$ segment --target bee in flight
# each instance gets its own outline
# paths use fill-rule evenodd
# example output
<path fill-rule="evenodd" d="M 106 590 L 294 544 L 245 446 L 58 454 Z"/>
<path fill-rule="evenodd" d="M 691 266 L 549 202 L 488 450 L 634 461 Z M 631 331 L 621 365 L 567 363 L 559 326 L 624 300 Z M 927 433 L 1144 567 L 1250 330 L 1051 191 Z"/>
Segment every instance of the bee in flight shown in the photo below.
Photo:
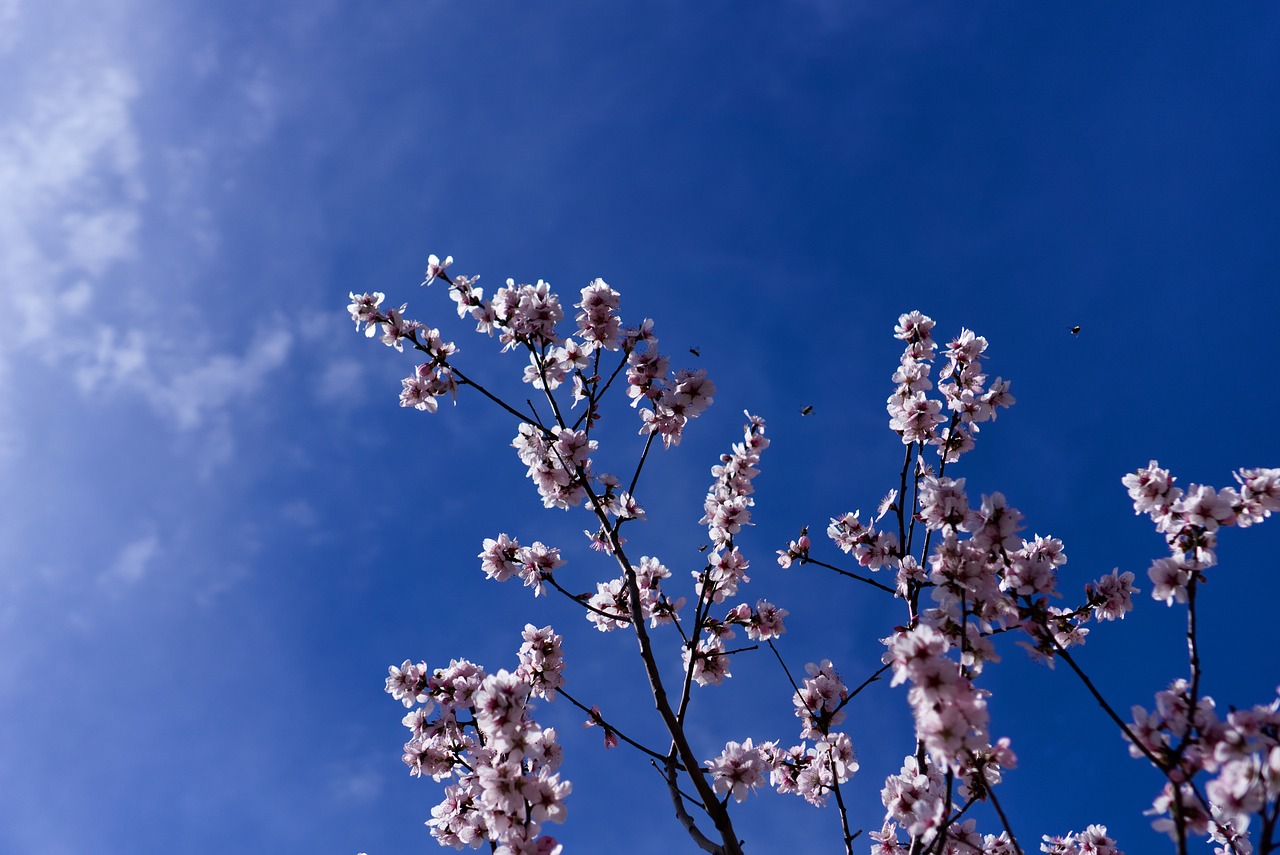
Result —
<path fill-rule="evenodd" d="M 803 407 L 801 411 L 801 416 L 806 416 L 811 414 L 813 410 L 813 405 L 808 405 Z"/>
<path fill-rule="evenodd" d="M 1074 325 L 1070 331 L 1073 336 L 1078 336 L 1081 331 L 1080 325 Z"/>
<path fill-rule="evenodd" d="M 696 357 L 700 357 L 701 355 L 699 347 L 690 347 L 689 352 Z"/>

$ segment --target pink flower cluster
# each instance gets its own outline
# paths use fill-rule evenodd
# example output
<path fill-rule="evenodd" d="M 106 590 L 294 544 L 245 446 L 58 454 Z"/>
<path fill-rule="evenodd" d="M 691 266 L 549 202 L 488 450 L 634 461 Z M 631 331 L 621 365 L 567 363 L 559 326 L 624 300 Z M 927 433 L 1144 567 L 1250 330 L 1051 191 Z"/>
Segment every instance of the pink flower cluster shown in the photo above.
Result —
<path fill-rule="evenodd" d="M 560 302 L 548 283 L 517 284 L 511 279 L 488 301 L 476 277 L 450 276 L 445 271 L 453 262 L 432 255 L 423 284 L 439 279 L 447 281 L 460 318 L 469 314 L 477 323 L 477 332 L 497 334 L 506 351 L 523 347 L 530 359 L 523 378 L 538 390 L 553 390 L 571 378 L 574 404 L 588 401 L 587 425 L 598 419 L 597 396 L 604 393 L 598 368 L 600 351 L 622 350 L 632 406 L 644 400 L 641 433 L 658 435 L 667 447 L 678 444 L 687 421 L 700 415 L 712 402 L 716 389 L 704 370 L 681 369 L 672 374 L 667 358 L 659 354 L 650 320 L 635 328 L 622 328 L 618 312 L 619 294 L 600 278 L 583 287 L 575 321 L 581 341 L 560 337 L 556 327 L 565 318 Z M 383 341 L 401 351 L 406 340 L 433 357 L 404 382 L 402 405 L 435 412 L 438 396 L 456 393 L 458 381 L 448 359 L 457 349 L 417 322 L 402 318 L 406 306 L 384 313 L 378 308 L 385 296 L 380 293 L 352 295 L 349 312 L 371 337 L 379 323 L 384 330 Z M 559 436 L 538 436 L 532 425 L 525 425 L 514 443 L 548 507 L 567 507 L 583 501 L 582 485 L 591 478 L 590 471 L 574 473 L 566 457 L 559 460 L 547 446 L 563 439 Z"/>
<path fill-rule="evenodd" d="M 1114 840 L 1109 837 L 1105 826 L 1091 824 L 1085 831 L 1069 834 L 1065 837 L 1056 837 L 1045 836 L 1040 851 L 1051 855 L 1122 855 Z"/>
<path fill-rule="evenodd" d="M 939 376 L 938 390 L 943 400 L 930 399 L 926 393 L 934 387 L 929 376 L 938 347 L 932 338 L 933 320 L 917 311 L 900 315 L 894 336 L 907 343 L 892 379 L 899 385 L 887 401 L 891 428 L 900 435 L 904 444 L 935 445 L 945 461 L 953 461 L 973 447 L 979 424 L 994 419 L 996 409 L 1009 407 L 1015 402 L 1007 382 L 998 377 L 988 386 L 980 359 L 987 346 L 987 340 L 966 329 L 946 346 L 947 361 Z M 951 413 L 950 418 L 942 413 L 944 404 Z M 951 425 L 939 431 L 939 426 L 949 421 Z"/>
<path fill-rule="evenodd" d="M 609 350 L 616 350 L 620 346 L 621 336 L 621 328 L 618 312 L 620 294 L 598 278 L 581 290 L 581 302 L 575 305 L 582 310 L 576 317 L 580 334 L 584 341 L 592 343 Z"/>
<path fill-rule="evenodd" d="M 640 598 L 641 613 L 654 627 L 672 622 L 685 601 L 683 597 L 673 600 L 667 597 L 661 590 L 661 581 L 671 576 L 670 572 L 658 559 L 643 555 L 635 571 Z M 597 583 L 597 592 L 586 601 L 590 608 L 586 616 L 602 633 L 629 626 L 631 621 L 630 598 L 625 576 L 610 581 Z"/>
<path fill-rule="evenodd" d="M 973 818 L 954 824 L 948 827 L 946 839 L 929 837 L 934 843 L 929 851 L 939 852 L 943 855 L 973 855 L 978 852 L 984 855 L 1017 855 L 1021 852 L 1006 832 L 996 835 L 979 833 L 975 830 L 976 822 Z M 896 823 L 886 822 L 879 832 L 872 831 L 869 836 L 875 842 L 871 848 L 871 855 L 906 855 L 913 850 L 898 839 Z"/>
<path fill-rule="evenodd" d="M 750 639 L 758 641 L 767 641 L 778 637 L 785 632 L 784 618 L 790 613 L 786 610 L 761 598 L 754 608 L 744 603 L 732 608 L 722 623 L 729 625 L 742 626 Z"/>
<path fill-rule="evenodd" d="M 734 444 L 712 469 L 713 482 L 704 501 L 704 516 L 699 523 L 708 525 L 711 551 L 703 570 L 692 571 L 697 595 L 696 634 L 681 647 L 684 665 L 692 680 L 699 685 L 717 685 L 730 676 L 730 654 L 724 642 L 735 637 L 734 627 L 744 627 L 752 640 L 769 640 L 786 631 L 783 621 L 787 611 L 763 600 L 758 600 L 755 609 L 745 603 L 735 606 L 722 621 L 709 616 L 709 606 L 736 595 L 740 585 L 750 581 L 746 573 L 750 563 L 734 544 L 734 537 L 744 525 L 750 525 L 750 508 L 754 505 L 752 481 L 757 474 L 761 451 L 768 447 L 764 419 L 747 413 L 743 442 Z"/>
<path fill-rule="evenodd" d="M 946 656 L 952 644 L 946 635 L 926 622 L 897 633 L 884 640 L 888 648 L 884 659 L 893 666 L 892 686 L 911 681 L 908 699 L 914 713 L 917 735 L 936 764 L 954 769 L 965 777 L 970 770 L 966 761 L 978 753 L 989 750 L 987 697 L 989 693 L 976 687 L 962 666 Z"/>
<path fill-rule="evenodd" d="M 845 733 L 835 733 L 822 737 L 813 747 L 804 743 L 785 749 L 780 749 L 775 741 L 754 746 L 750 738 L 741 743 L 730 741 L 718 757 L 704 762 L 712 775 L 714 791 L 733 795 L 734 801 L 743 802 L 749 793 L 763 785 L 767 773 L 769 782 L 779 793 L 797 795 L 816 806 L 822 806 L 837 786 L 848 781 L 858 768 L 850 740 Z"/>
<path fill-rule="evenodd" d="M 859 565 L 875 571 L 883 566 L 898 567 L 900 548 L 896 532 L 875 531 L 875 523 L 864 525 L 859 519 L 859 510 L 832 519 L 827 529 L 828 536 L 842 552 L 852 555 Z"/>
<path fill-rule="evenodd" d="M 885 822 L 878 839 L 881 846 L 897 845 L 895 829 L 901 827 L 907 834 L 928 842 L 942 826 L 949 806 L 946 799 L 946 785 L 940 767 L 930 764 L 922 769 L 915 756 L 908 756 L 898 774 L 888 777 L 881 792 L 881 800 L 887 812 Z"/>
<path fill-rule="evenodd" d="M 457 660 L 428 676 L 425 664 L 408 662 L 390 668 L 385 689 L 410 710 L 402 721 L 412 734 L 404 749 L 403 759 L 413 776 L 428 776 L 437 781 L 453 780 L 427 823 L 439 844 L 458 848 L 490 842 L 502 855 L 558 855 L 562 849 L 553 837 L 542 835 L 543 824 L 563 822 L 566 798 L 572 786 L 556 772 L 563 756 L 553 728 L 542 728 L 532 717 L 531 695 L 551 699 L 564 680 L 560 638 L 548 626 L 540 629 L 527 624 L 515 674 L 502 670 L 492 675 L 467 660 Z"/>
<path fill-rule="evenodd" d="M 729 741 L 719 757 L 705 762 L 712 774 L 715 791 L 722 793 L 731 793 L 737 802 L 744 801 L 748 792 L 761 786 L 767 771 L 770 784 L 780 793 L 798 795 L 816 806 L 822 806 L 838 785 L 846 782 L 859 768 L 848 734 L 831 731 L 846 718 L 842 708 L 849 698 L 848 689 L 829 660 L 806 665 L 808 676 L 793 697 L 797 717 L 802 721 L 801 738 L 816 740 L 812 747 L 805 742 L 785 749 L 779 747 L 777 742 L 768 742 L 754 747 L 750 738 L 742 743 Z M 757 615 L 772 606 L 762 601 L 757 606 Z"/>
<path fill-rule="evenodd" d="M 654 336 L 651 324 L 647 321 L 641 328 L 626 331 L 628 393 L 633 407 L 643 402 L 650 406 L 639 408 L 644 425 L 640 431 L 661 437 L 666 448 L 678 444 L 688 420 L 699 416 L 712 403 L 716 388 L 703 369 L 681 369 L 671 375 L 669 360 L 657 351 L 658 339 Z"/>
<path fill-rule="evenodd" d="M 1177 832 L 1173 817 L 1175 811 L 1185 819 L 1188 833 L 1207 835 L 1218 843 L 1227 844 L 1238 855 L 1249 855 L 1253 850 L 1247 834 L 1251 816 L 1280 797 L 1280 698 L 1267 705 L 1229 712 L 1225 720 L 1219 717 L 1213 699 L 1203 695 L 1193 700 L 1193 686 L 1181 678 L 1155 696 L 1155 710 L 1149 711 L 1134 705 L 1127 737 L 1131 737 L 1130 754 L 1135 757 L 1151 756 L 1176 768 L 1175 778 L 1183 782 L 1176 788 L 1168 782 L 1153 803 L 1152 813 L 1161 816 L 1153 825 L 1175 837 Z M 1191 780 L 1201 772 L 1216 776 L 1203 787 L 1203 796 Z"/>
<path fill-rule="evenodd" d="M 751 482 L 759 472 L 755 467 L 763 450 L 768 447 L 769 441 L 764 435 L 765 421 L 759 417 L 746 413 L 748 420 L 742 443 L 734 444 L 730 453 L 722 455 L 720 464 L 711 469 L 715 480 L 704 501 L 705 514 L 699 522 L 708 526 L 710 538 L 717 552 L 726 548 L 743 526 L 750 525 L 753 487 Z"/>
<path fill-rule="evenodd" d="M 1170 557 L 1157 559 L 1147 573 L 1154 584 L 1153 597 L 1169 604 L 1187 601 L 1188 585 L 1206 569 L 1216 564 L 1217 535 L 1219 528 L 1233 526 L 1247 527 L 1262 521 L 1274 511 L 1280 511 L 1280 469 L 1241 469 L 1234 474 L 1241 488 L 1225 487 L 1221 489 L 1193 484 L 1184 491 L 1174 485 L 1175 479 L 1153 459 L 1148 466 L 1122 478 L 1134 503 L 1135 513 L 1147 513 L 1165 536 L 1171 551 Z"/>
<path fill-rule="evenodd" d="M 528 423 L 521 423 L 511 445 L 527 468 L 527 475 L 534 482 L 545 507 L 566 509 L 584 503 L 586 485 L 593 477 L 589 454 L 597 449 L 597 441 L 589 439 L 585 431 L 562 427 L 552 435 Z"/>
<path fill-rule="evenodd" d="M 543 583 L 552 578 L 555 570 L 564 564 L 558 549 L 548 547 L 537 541 L 532 546 L 522 547 L 505 533 L 500 533 L 496 539 L 487 538 L 483 542 L 483 550 L 479 555 L 481 566 L 487 577 L 502 582 L 514 577 L 520 577 L 526 586 L 534 589 L 535 597 L 545 592 Z"/>
<path fill-rule="evenodd" d="M 874 852 L 907 851 L 911 845 L 935 845 L 934 851 L 965 851 L 965 837 L 982 851 L 1016 851 L 1008 835 L 981 837 L 972 826 L 949 821 L 944 795 L 951 787 L 973 799 L 983 799 L 1017 761 L 1007 739 L 991 740 L 986 691 L 974 683 L 986 663 L 998 660 L 993 641 L 998 634 L 1017 629 L 1031 639 L 1023 645 L 1050 664 L 1059 650 L 1083 643 L 1089 619 L 1115 620 L 1132 609 L 1133 574 L 1115 572 L 1085 586 L 1086 601 L 1076 608 L 1057 608 L 1059 569 L 1067 562 L 1062 542 L 1048 536 L 1021 537 L 1024 516 L 998 491 L 971 503 L 963 479 L 944 476 L 945 467 L 972 447 L 980 425 L 1014 402 L 1005 380 L 988 381 L 981 362 L 988 343 L 967 329 L 947 344 L 938 389 L 942 400 L 929 398 L 931 363 L 939 350 L 932 337 L 933 321 L 917 311 L 900 316 L 894 335 L 906 344 L 893 379 L 899 385 L 889 400 L 890 425 L 907 447 L 903 493 L 915 496 L 914 507 L 902 507 L 898 489 L 887 494 L 868 523 L 857 510 L 832 519 L 826 533 L 838 549 L 872 572 L 889 567 L 897 572 L 893 592 L 910 604 L 910 621 L 886 639 L 885 663 L 893 669 L 892 685 L 907 684 L 921 756 L 911 755 L 900 773 L 887 779 L 883 797 L 888 812 Z M 812 561 L 807 535 L 778 551 L 780 565 Z M 934 445 L 942 458 L 942 469 L 936 472 L 915 450 Z M 923 526 L 925 548 L 912 556 L 918 524 Z M 915 841 L 905 847 L 896 839 L 900 828 Z M 891 511 L 898 512 L 883 529 L 880 522 Z M 927 591 L 933 605 L 916 604 Z M 905 480 L 914 462 L 914 481 Z"/>
<path fill-rule="evenodd" d="M 898 774 L 888 777 L 881 792 L 881 799 L 886 811 L 886 817 L 880 831 L 869 834 L 875 844 L 871 849 L 872 855 L 905 855 L 912 850 L 911 845 L 899 840 L 899 828 L 922 846 L 922 850 L 958 855 L 980 852 L 986 855 L 1013 855 L 1021 851 L 1006 832 L 996 835 L 978 833 L 973 818 L 960 823 L 948 821 L 948 812 L 955 807 L 947 801 L 948 784 L 939 766 L 927 764 L 923 772 L 915 756 L 908 756 Z M 992 760 L 993 764 L 1012 765 L 1011 756 Z M 995 750 L 997 754 L 1008 751 L 1007 740 L 1002 740 Z M 988 773 L 989 783 L 997 782 L 999 776 Z"/>
<path fill-rule="evenodd" d="M 412 376 L 402 380 L 401 406 L 432 412 L 438 409 L 437 399 L 447 394 L 456 398 L 457 381 L 447 360 L 458 351 L 455 345 L 442 339 L 438 331 L 402 316 L 407 305 L 382 312 L 379 307 L 386 296 L 380 292 L 357 295 L 352 291 L 348 310 L 359 331 L 362 325 L 367 337 L 373 337 L 380 327 L 382 331 L 381 342 L 402 352 L 406 341 L 430 356 L 430 361 L 419 365 Z"/>
<path fill-rule="evenodd" d="M 775 743 L 765 744 L 765 757 L 770 769 L 770 782 L 779 793 L 794 794 L 819 807 L 825 805 L 830 795 L 841 784 L 846 783 L 859 768 L 848 734 L 837 732 L 826 735 L 810 746 L 803 742 L 784 750 L 778 749 Z"/>
<path fill-rule="evenodd" d="M 654 556 L 628 557 L 621 527 L 646 517 L 633 492 L 650 449 L 679 445 L 686 424 L 710 406 L 717 389 L 702 370 L 672 369 L 649 322 L 623 327 L 617 291 L 598 278 L 582 289 L 571 336 L 560 334 L 566 311 L 547 283 L 505 285 L 488 301 L 475 279 L 447 273 L 452 261 L 432 255 L 423 282 L 445 281 L 459 316 L 528 358 L 522 379 L 543 396 L 516 406 L 503 401 L 455 365 L 456 345 L 384 303 L 383 293 L 351 294 L 350 314 L 358 329 L 401 352 L 407 342 L 427 359 L 402 383 L 401 405 L 434 413 L 440 398 L 468 385 L 520 421 L 513 446 L 547 509 L 583 506 L 593 514 L 590 544 L 620 567 L 593 580 L 596 590 L 574 595 L 559 584 L 560 552 L 538 541 L 526 547 L 504 533 L 485 540 L 479 557 L 484 574 L 498 582 L 518 577 L 535 594 L 562 594 L 601 632 L 626 628 L 634 632 L 671 748 L 640 744 L 628 722 L 611 721 L 567 692 L 560 635 L 526 624 L 517 669 L 491 674 L 462 659 L 432 673 L 409 661 L 389 669 L 386 690 L 409 710 L 403 721 L 412 733 L 402 755 L 412 774 L 449 784 L 428 825 L 442 846 L 488 846 L 497 853 L 559 853 L 560 846 L 542 827 L 563 820 L 570 785 L 559 778 L 560 749 L 553 730 L 534 721 L 530 700 L 564 697 L 604 730 L 607 748 L 626 742 L 659 764 L 689 834 L 707 851 L 742 852 L 727 810 L 766 785 L 823 806 L 836 794 L 847 853 L 854 850 L 841 787 L 859 768 L 849 736 L 839 731 L 851 700 L 875 678 L 852 692 L 828 660 L 811 664 L 790 698 L 801 727 L 799 745 L 730 740 L 716 758 L 701 761 L 684 731 L 693 686 L 717 685 L 731 677 L 731 657 L 761 645 L 731 646 L 738 633 L 770 646 L 786 629 L 787 611 L 763 599 L 731 605 L 749 579 L 750 562 L 734 541 L 751 518 L 760 453 L 769 445 L 763 419 L 748 413 L 742 441 L 718 459 L 699 523 L 708 527 L 705 565 L 691 572 L 696 596 L 690 616 L 685 597 L 667 595 L 673 572 Z M 1005 822 L 994 789 L 1017 760 L 1007 738 L 992 738 L 987 690 L 977 684 L 1005 634 L 1049 665 L 1063 660 L 1084 677 L 1069 650 L 1085 642 L 1091 621 L 1122 620 L 1133 607 L 1134 573 L 1115 570 L 1085 585 L 1082 602 L 1058 606 L 1066 548 L 1052 536 L 1024 537 L 1025 517 L 999 491 L 973 498 L 947 468 L 973 447 L 981 426 L 1014 401 L 1006 381 L 985 374 L 986 339 L 965 328 L 939 351 L 928 316 L 911 311 L 899 317 L 894 336 L 904 343 L 887 407 L 890 425 L 906 448 L 900 482 L 865 521 L 856 510 L 831 519 L 826 534 L 853 565 L 849 571 L 820 560 L 806 528 L 777 555 L 779 565 L 822 565 L 904 604 L 905 618 L 883 642 L 892 686 L 905 686 L 917 744 L 882 788 L 883 825 L 870 834 L 872 855 L 1022 853 L 1007 823 L 1001 835 L 981 834 L 966 813 L 976 801 L 991 801 Z M 1191 676 L 1157 695 L 1154 712 L 1137 707 L 1124 729 L 1134 756 L 1149 759 L 1169 782 L 1154 802 L 1155 825 L 1179 840 L 1191 833 L 1208 835 L 1223 855 L 1251 855 L 1250 817 L 1273 817 L 1280 794 L 1280 700 L 1219 718 L 1213 700 L 1200 694 L 1193 619 L 1197 584 L 1215 563 L 1219 528 L 1258 523 L 1280 508 L 1280 469 L 1240 469 L 1234 487 L 1174 486 L 1174 479 L 1154 462 L 1124 479 L 1137 512 L 1149 514 L 1171 550 L 1150 569 L 1154 598 L 1191 608 Z M 616 379 L 640 417 L 644 446 L 630 482 L 595 470 L 601 402 Z M 1060 837 L 1044 836 L 1041 851 L 1053 855 L 1119 855 L 1104 826 Z M 678 633 L 684 669 L 679 699 L 670 703 L 648 630 Z M 710 843 L 686 810 L 702 809 L 724 844 Z M 1085 683 L 1119 725 L 1120 720 L 1086 678 Z M 924 460 L 927 445 L 942 459 L 934 466 Z M 891 585 L 872 576 L 883 568 L 894 575 Z M 933 362 L 945 356 L 934 393 Z"/>

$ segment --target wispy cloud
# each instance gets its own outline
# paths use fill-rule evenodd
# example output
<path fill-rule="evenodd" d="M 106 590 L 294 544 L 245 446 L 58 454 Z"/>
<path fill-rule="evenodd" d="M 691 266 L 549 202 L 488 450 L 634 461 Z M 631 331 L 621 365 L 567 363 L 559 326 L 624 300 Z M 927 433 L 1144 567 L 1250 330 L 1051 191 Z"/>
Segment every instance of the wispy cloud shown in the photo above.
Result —
<path fill-rule="evenodd" d="M 36 11 L 13 0 L 0 0 L 0 33 L 24 32 L 21 43 L 0 35 L 0 69 L 22 69 L 23 86 L 0 101 L 0 274 L 0 297 L 15 310 L 17 333 L 0 338 L 0 390 L 14 367 L 34 360 L 67 377 L 68 386 L 87 399 L 141 399 L 165 423 L 183 432 L 202 427 L 222 433 L 217 443 L 235 443 L 226 423 L 209 418 L 257 394 L 266 378 L 281 368 L 290 355 L 294 338 L 261 325 L 240 342 L 224 336 L 193 336 L 173 318 L 203 315 L 197 299 L 210 293 L 191 284 L 201 278 L 199 263 L 185 265 L 185 288 L 172 288 L 173 244 L 210 248 L 220 245 L 219 225 L 207 198 L 213 166 L 227 150 L 251 147 L 268 140 L 276 124 L 279 96 L 268 67 L 259 64 L 246 71 L 237 125 L 221 137 L 211 130 L 144 132 L 138 116 L 167 92 L 164 61 L 138 56 L 129 35 L 146 15 L 145 4 L 129 4 L 109 23 L 66 16 L 72 32 L 58 31 L 56 41 L 44 45 L 30 32 L 53 33 L 46 19 L 31 27 Z M 11 404 L 0 404 L 0 453 L 18 454 L 22 443 L 20 412 Z M 222 61 L 215 50 L 206 50 L 205 64 L 212 74 Z M 90 40 L 94 48 L 82 55 L 68 46 Z M 174 218 L 175 208 L 192 214 Z"/>
<path fill-rule="evenodd" d="M 19 0 L 0 0 L 0 56 L 7 52 L 13 47 L 18 35 L 17 28 L 20 6 Z"/>
<path fill-rule="evenodd" d="M 204 356 L 197 365 L 183 368 L 172 368 L 154 382 L 140 384 L 141 391 L 162 411 L 173 417 L 181 428 L 198 427 L 208 411 L 220 409 L 234 401 L 256 396 L 268 376 L 285 362 L 292 344 L 292 335 L 287 332 L 274 333 L 260 328 L 242 355 L 215 353 Z"/>
<path fill-rule="evenodd" d="M 141 581 L 147 574 L 160 549 L 160 541 L 156 535 L 151 534 L 126 544 L 101 580 L 107 584 L 122 583 L 132 585 Z"/>
<path fill-rule="evenodd" d="M 130 72 L 114 64 L 54 77 L 41 91 L 32 93 L 0 128 L 0 194 L 7 202 L 0 210 L 0 285 L 17 311 L 21 323 L 16 339 L 9 340 L 27 348 L 40 345 L 59 324 L 49 309 L 51 298 L 75 315 L 90 305 L 96 283 L 113 263 L 135 256 L 140 204 L 145 196 L 139 176 L 139 152 L 130 112 L 139 90 Z"/>

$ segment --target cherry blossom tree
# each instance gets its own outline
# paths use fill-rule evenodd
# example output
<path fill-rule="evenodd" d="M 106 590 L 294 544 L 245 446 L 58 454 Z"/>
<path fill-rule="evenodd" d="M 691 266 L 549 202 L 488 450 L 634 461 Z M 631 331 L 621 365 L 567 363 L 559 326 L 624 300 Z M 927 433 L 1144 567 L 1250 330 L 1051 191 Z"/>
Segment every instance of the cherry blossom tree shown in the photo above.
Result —
<path fill-rule="evenodd" d="M 872 512 L 839 512 L 825 529 L 831 546 L 819 547 L 804 529 L 775 556 L 780 568 L 824 570 L 897 608 L 897 624 L 885 627 L 883 659 L 867 680 L 851 687 L 829 659 L 790 672 L 774 641 L 786 631 L 786 606 L 746 596 L 751 560 L 736 541 L 752 520 L 754 481 L 769 443 L 764 419 L 747 412 L 741 437 L 712 467 L 702 519 L 707 538 L 683 587 L 661 559 L 630 550 L 624 533 L 646 521 L 639 480 L 652 451 L 678 446 L 687 426 L 710 406 L 717 389 L 704 370 L 675 369 L 659 349 L 652 321 L 623 325 L 618 292 L 598 278 L 581 289 L 570 332 L 564 304 L 547 283 L 507 283 L 488 299 L 475 278 L 447 272 L 453 260 L 432 255 L 423 284 L 443 283 L 461 317 L 522 360 L 523 380 L 538 396 L 514 403 L 465 370 L 456 345 L 375 293 L 351 294 L 349 311 L 358 329 L 403 353 L 407 345 L 422 361 L 402 383 L 400 405 L 435 413 L 442 398 L 479 397 L 515 424 L 511 446 L 545 507 L 586 513 L 586 536 L 601 558 L 594 590 L 574 595 L 560 582 L 561 549 L 496 532 L 479 547 L 480 570 L 497 583 L 517 579 L 536 596 L 556 597 L 601 632 L 630 632 L 665 736 L 659 745 L 636 739 L 566 684 L 562 637 L 551 627 L 524 626 L 515 669 L 491 671 L 463 659 L 435 668 L 408 660 L 390 668 L 385 689 L 406 708 L 403 759 L 411 773 L 446 785 L 427 825 L 444 847 L 485 846 L 502 855 L 561 852 L 548 827 L 564 820 L 571 786 L 558 772 L 563 753 L 554 730 L 535 721 L 533 700 L 577 706 L 610 747 L 624 744 L 661 770 L 678 824 L 704 852 L 735 855 L 744 851 L 733 816 L 765 787 L 835 809 L 840 847 L 851 855 L 860 832 L 842 788 L 859 769 L 852 735 L 846 731 L 848 704 L 877 679 L 905 687 L 916 734 L 897 773 L 884 780 L 876 827 L 861 842 L 875 855 L 1027 852 L 999 799 L 999 784 L 1017 760 L 1010 741 L 993 730 L 983 676 L 1005 648 L 1020 647 L 1045 664 L 1066 663 L 1129 743 L 1132 756 L 1149 764 L 1164 780 L 1150 811 L 1181 855 L 1208 841 L 1216 854 L 1280 851 L 1280 698 L 1221 714 L 1202 689 L 1196 612 L 1198 589 L 1214 569 L 1219 531 L 1258 524 L 1280 508 L 1280 469 L 1239 469 L 1234 487 L 1178 486 L 1155 461 L 1123 479 L 1138 513 L 1147 513 L 1170 547 L 1148 570 L 1154 600 L 1187 612 L 1188 673 L 1126 717 L 1101 694 L 1075 657 L 1094 623 L 1116 622 L 1134 608 L 1135 576 L 1117 569 L 1086 585 L 1073 599 L 1059 591 L 1065 544 L 1051 536 L 1024 537 L 1024 517 L 1000 492 L 972 497 L 952 470 L 999 411 L 1015 403 L 1008 381 L 986 373 L 987 340 L 966 328 L 943 345 L 933 338 L 934 321 L 916 310 L 902 315 L 892 333 L 904 346 L 887 403 L 889 425 L 905 448 L 897 479 Z M 775 657 L 786 675 L 799 732 L 760 742 L 731 733 L 715 756 L 698 754 L 688 731 L 695 687 L 718 686 L 747 651 Z M 619 475 L 603 470 L 600 423 L 608 405 L 636 411 L 640 449 Z M 1039 851 L 1060 854 L 1121 852 L 1102 825 L 1038 840 Z M 981 831 L 969 811 L 980 802 L 990 806 L 999 826 Z M 659 651 L 679 648 L 678 680 Z"/>

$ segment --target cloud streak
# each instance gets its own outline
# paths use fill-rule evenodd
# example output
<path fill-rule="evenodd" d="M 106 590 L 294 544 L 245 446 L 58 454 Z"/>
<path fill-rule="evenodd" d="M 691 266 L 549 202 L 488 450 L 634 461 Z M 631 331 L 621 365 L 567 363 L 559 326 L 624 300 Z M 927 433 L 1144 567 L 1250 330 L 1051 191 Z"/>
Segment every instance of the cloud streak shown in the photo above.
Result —
<path fill-rule="evenodd" d="M 260 327 L 244 343 L 191 335 L 172 318 L 208 316 L 194 295 L 208 295 L 209 289 L 195 287 L 203 272 L 187 263 L 185 280 L 176 290 L 165 272 L 178 245 L 217 246 L 219 225 L 206 198 L 210 165 L 224 149 L 262 144 L 272 135 L 276 95 L 264 70 L 239 94 L 250 133 L 222 139 L 202 128 L 195 144 L 174 132 L 142 134 L 138 115 L 171 95 L 160 78 L 166 62 L 139 56 L 123 35 L 147 13 L 143 5 L 133 5 L 111 25 L 84 19 L 77 25 L 86 32 L 59 33 L 59 44 L 40 45 L 38 37 L 9 45 L 0 39 L 0 71 L 20 69 L 26 85 L 9 97 L 0 125 L 0 286 L 0 297 L 15 310 L 17 332 L 0 340 L 0 389 L 8 389 L 13 371 L 35 363 L 68 379 L 66 386 L 86 400 L 142 400 L 168 425 L 183 433 L 207 425 L 211 415 L 226 411 L 259 392 L 265 379 L 285 365 L 293 345 L 292 336 Z M 7 403 L 0 412 L 0 453 L 12 459 L 23 447 L 21 410 Z M 0 31 L 40 32 L 35 10 L 0 0 Z M 196 210 L 196 227 L 191 230 L 171 216 L 176 207 Z M 195 163 L 198 174 L 174 175 L 174 163 Z M 80 55 L 65 44 L 92 40 L 93 50 Z M 216 429 L 228 440 L 225 423 Z"/>
<path fill-rule="evenodd" d="M 124 547 L 102 581 L 108 584 L 115 583 L 123 583 L 129 585 L 137 584 L 146 576 L 155 558 L 160 550 L 159 538 L 153 534 L 131 542 Z"/>

